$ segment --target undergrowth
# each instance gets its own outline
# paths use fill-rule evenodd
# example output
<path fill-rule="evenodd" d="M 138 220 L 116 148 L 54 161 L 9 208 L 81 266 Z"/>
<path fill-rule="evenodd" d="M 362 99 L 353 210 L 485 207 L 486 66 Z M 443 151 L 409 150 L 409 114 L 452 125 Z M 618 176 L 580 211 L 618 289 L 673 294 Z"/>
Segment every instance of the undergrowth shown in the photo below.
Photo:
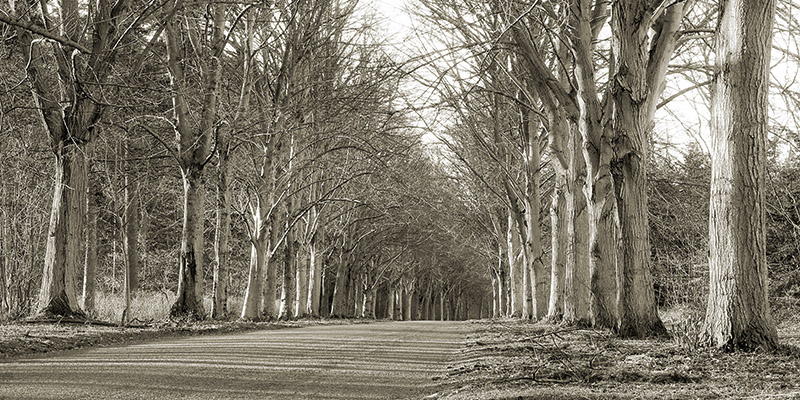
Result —
<path fill-rule="evenodd" d="M 134 323 L 147 323 L 155 321 L 162 321 L 168 319 L 170 310 L 175 300 L 175 294 L 171 292 L 141 292 L 132 298 L 128 321 Z M 115 323 L 119 323 L 125 306 L 123 294 L 117 293 L 113 294 L 104 292 L 97 292 L 95 300 L 95 310 L 90 313 L 90 317 L 103 321 Z M 233 296 L 228 299 L 228 319 L 235 319 L 239 314 L 242 304 L 241 297 Z M 211 310 L 211 297 L 207 295 L 204 299 L 204 308 L 208 314 Z"/>

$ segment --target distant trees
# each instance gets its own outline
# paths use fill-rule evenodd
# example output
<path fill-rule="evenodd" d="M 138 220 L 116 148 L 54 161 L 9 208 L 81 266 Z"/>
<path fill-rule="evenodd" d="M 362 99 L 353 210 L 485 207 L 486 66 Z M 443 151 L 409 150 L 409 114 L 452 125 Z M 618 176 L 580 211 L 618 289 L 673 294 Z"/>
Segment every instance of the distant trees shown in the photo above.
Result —
<path fill-rule="evenodd" d="M 666 334 L 656 311 L 649 262 L 646 165 L 649 143 L 648 136 L 683 14 L 683 5 L 666 2 L 657 7 L 645 1 L 613 3 L 613 9 L 607 1 L 572 1 L 555 4 L 552 10 L 534 5 L 528 9 L 515 2 L 458 2 L 426 0 L 425 4 L 434 16 L 430 21 L 451 32 L 463 50 L 453 51 L 472 60 L 470 81 L 462 78 L 464 68 L 453 71 L 442 93 L 465 123 L 458 127 L 476 135 L 475 146 L 486 155 L 483 162 L 450 144 L 462 164 L 495 194 L 506 192 L 501 198 L 512 218 L 495 233 L 508 232 L 508 240 L 498 239 L 507 255 L 510 315 L 521 316 L 524 300 L 515 295 L 521 286 L 530 287 L 533 310 L 525 316 L 543 317 L 545 302 L 549 320 L 561 320 L 566 313 L 571 322 L 591 321 L 594 325 L 613 328 L 622 336 L 640 337 Z M 541 225 L 536 197 L 539 191 L 551 192 L 550 274 L 541 264 L 531 272 L 531 264 L 541 260 L 539 239 L 527 240 L 527 235 L 537 236 L 529 225 Z M 521 285 L 516 274 L 517 247 L 522 247 L 521 256 L 532 280 L 530 286 Z M 480 101 L 496 110 L 483 121 L 464 112 Z M 598 47 L 600 31 L 610 15 L 613 35 L 610 46 Z M 532 138 L 540 135 L 547 140 L 542 164 L 533 154 Z M 537 182 L 531 171 L 553 171 L 544 188 L 531 188 Z M 499 181 L 482 171 L 480 164 L 489 161 L 501 172 Z M 608 82 L 597 82 L 598 71 L 608 74 Z M 500 111 L 503 103 L 512 101 L 519 105 Z M 522 144 L 510 152 L 505 141 Z M 453 140 L 472 146 L 460 135 Z M 596 60 L 613 58 L 614 62 L 599 64 Z M 509 154 L 525 154 L 518 158 Z M 463 92 L 465 100 L 457 98 Z"/>
<path fill-rule="evenodd" d="M 245 300 L 235 314 L 248 320 L 328 315 L 338 300 L 342 316 L 386 316 L 383 305 L 390 291 L 403 294 L 401 316 L 433 318 L 434 297 L 458 318 L 465 318 L 469 307 L 479 312 L 478 300 L 463 293 L 465 275 L 452 263 L 453 273 L 444 273 L 434 264 L 453 244 L 439 231 L 439 246 L 414 251 L 424 244 L 413 236 L 435 234 L 416 220 L 422 217 L 449 218 L 443 211 L 430 212 L 447 192 L 428 193 L 430 189 L 413 181 L 414 174 L 424 169 L 432 180 L 445 173 L 425 152 L 397 104 L 401 67 L 376 44 L 372 27 L 355 20 L 355 2 L 312 1 L 255 4 L 170 2 L 146 7 L 127 2 L 82 5 L 62 1 L 59 17 L 51 17 L 39 3 L 2 13 L 3 32 L 20 40 L 9 49 L 18 51 L 7 63 L 28 67 L 27 77 L 3 74 L 3 80 L 30 83 L 58 160 L 51 235 L 36 231 L 38 213 L 27 213 L 22 204 L 37 209 L 34 173 L 3 184 L 0 240 L 2 313 L 19 315 L 30 311 L 29 295 L 40 279 L 27 271 L 37 262 L 46 264 L 39 311 L 47 315 L 82 317 L 78 291 L 83 287 L 83 308 L 97 316 L 95 289 L 124 296 L 123 323 L 139 316 L 130 308 L 136 293 L 177 290 L 171 312 L 173 318 L 206 318 L 205 294 L 210 292 L 212 318 L 225 318 L 243 292 Z M 42 142 L 37 134 L 12 134 L 26 119 L 2 120 L 3 153 L 16 154 Z M 213 263 L 207 223 L 212 211 L 216 216 Z M 2 168 L 34 168 L 30 156 L 19 165 L 5 161 Z M 30 248 L 12 239 L 19 232 L 30 236 Z M 33 115 L 23 108 L 3 110 L 3 115 Z M 204 201 L 213 187 L 219 201 Z M 44 260 L 42 242 L 48 237 L 50 242 Z M 248 253 L 252 258 L 249 272 L 243 269 Z M 449 222 L 427 220 L 440 228 Z M 18 89 L 2 96 L 20 96 Z"/>

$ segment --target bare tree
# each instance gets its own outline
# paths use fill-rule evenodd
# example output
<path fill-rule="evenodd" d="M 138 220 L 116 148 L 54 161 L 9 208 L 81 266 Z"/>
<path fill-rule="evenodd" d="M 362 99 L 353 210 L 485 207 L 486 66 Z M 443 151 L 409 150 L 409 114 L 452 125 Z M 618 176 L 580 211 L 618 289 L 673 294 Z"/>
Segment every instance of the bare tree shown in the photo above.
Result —
<path fill-rule="evenodd" d="M 62 0 L 57 3 L 59 18 L 54 18 L 49 8 L 51 4 L 34 1 L 19 3 L 12 2 L 11 15 L 0 13 L 0 22 L 17 27 L 20 48 L 24 53 L 29 82 L 44 125 L 49 135 L 51 148 L 55 156 L 55 188 L 44 265 L 43 279 L 36 312 L 43 315 L 84 316 L 77 303 L 76 278 L 82 259 L 82 234 L 86 219 L 88 172 L 87 147 L 96 137 L 99 123 L 109 101 L 105 85 L 112 73 L 120 47 L 128 37 L 146 18 L 147 13 L 142 11 L 139 17 L 131 18 L 131 1 L 110 2 L 103 0 L 84 4 L 71 0 Z"/>
<path fill-rule="evenodd" d="M 177 156 L 183 179 L 184 193 L 184 213 L 179 268 L 177 298 L 171 309 L 171 316 L 204 319 L 203 292 L 204 288 L 203 267 L 204 252 L 203 237 L 205 194 L 205 168 L 212 157 L 212 141 L 218 127 L 217 108 L 221 71 L 221 58 L 227 39 L 223 31 L 225 23 L 225 5 L 210 2 L 194 5 L 184 4 L 183 0 L 175 0 L 172 4 L 174 12 L 167 16 L 164 29 L 173 106 L 173 122 L 177 143 Z M 192 82 L 199 82 L 201 102 L 195 115 L 191 112 L 193 108 L 189 96 Z M 210 27 L 208 32 L 197 32 L 193 26 L 187 26 L 184 21 L 194 21 L 203 17 L 206 12 Z M 194 62 L 199 72 L 199 77 L 188 75 L 186 66 Z"/>

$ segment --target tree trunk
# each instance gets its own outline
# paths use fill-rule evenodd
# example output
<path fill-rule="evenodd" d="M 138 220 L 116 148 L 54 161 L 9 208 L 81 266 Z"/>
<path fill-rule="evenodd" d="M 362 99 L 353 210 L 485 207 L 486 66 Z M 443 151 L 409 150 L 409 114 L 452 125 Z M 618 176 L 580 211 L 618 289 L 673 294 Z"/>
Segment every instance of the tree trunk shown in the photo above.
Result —
<path fill-rule="evenodd" d="M 278 249 L 276 247 L 283 232 L 281 228 L 283 222 L 281 217 L 282 213 L 273 213 L 270 219 L 271 228 L 270 231 L 270 238 L 267 244 L 267 258 L 264 267 L 266 277 L 262 284 L 262 288 L 263 316 L 267 319 L 271 320 L 279 317 L 279 306 L 277 297 L 278 291 L 277 267 L 274 257 Z"/>
<path fill-rule="evenodd" d="M 124 210 L 123 214 L 124 228 L 122 232 L 123 236 L 123 249 L 125 262 L 124 287 L 124 308 L 121 320 L 121 323 L 127 323 L 130 318 L 131 299 L 135 296 L 138 285 L 139 263 L 138 240 L 140 224 L 139 211 L 138 184 L 133 183 L 130 178 L 125 176 L 124 203 Z"/>
<path fill-rule="evenodd" d="M 244 297 L 241 318 L 247 320 L 254 320 L 259 318 L 259 309 L 262 302 L 261 296 L 263 292 L 262 283 L 262 271 L 265 264 L 265 257 L 268 250 L 269 242 L 267 241 L 263 231 L 260 227 L 257 228 L 258 232 L 254 238 L 255 242 L 251 244 L 251 250 L 248 277 L 247 286 Z M 257 221 L 257 225 L 265 223 Z"/>
<path fill-rule="evenodd" d="M 78 306 L 76 291 L 77 287 L 76 276 L 80 263 L 82 230 L 84 226 L 87 201 L 87 186 L 88 174 L 85 148 L 68 139 L 60 142 L 55 146 L 56 159 L 55 168 L 55 187 L 46 247 L 43 279 L 36 309 L 37 314 L 47 316 L 84 317 L 83 313 Z"/>
<path fill-rule="evenodd" d="M 281 319 L 291 319 L 295 311 L 296 290 L 296 286 L 295 282 L 297 265 L 295 260 L 297 243 L 295 240 L 293 231 L 287 236 L 284 251 L 284 257 L 283 284 L 281 300 Z"/>
<path fill-rule="evenodd" d="M 320 264 L 321 274 L 321 279 L 322 283 L 321 288 L 320 313 L 324 316 L 329 316 L 332 304 L 333 284 L 328 283 L 326 277 L 327 273 L 324 261 Z M 327 258 L 322 258 L 321 261 L 326 259 Z M 376 297 L 376 303 L 377 301 L 377 295 Z"/>
<path fill-rule="evenodd" d="M 138 183 L 132 182 L 127 176 L 125 179 L 125 206 L 124 217 L 125 225 L 123 243 L 123 247 L 125 255 L 127 284 L 126 288 L 129 292 L 130 296 L 134 296 L 138 292 L 140 264 L 140 256 L 139 252 L 138 239 L 140 228 L 140 207 Z"/>
<path fill-rule="evenodd" d="M 9 216 L 6 210 L 0 213 L 0 320 L 5 320 L 10 313 L 9 297 L 7 287 L 7 277 L 9 250 L 9 235 L 8 222 Z M 0 199 L 0 204 L 7 203 L 5 186 L 3 184 L 2 189 L 2 196 Z"/>
<path fill-rule="evenodd" d="M 446 317 L 445 308 L 445 292 L 442 290 L 439 297 L 440 319 L 441 321 L 445 321 Z"/>
<path fill-rule="evenodd" d="M 571 144 L 573 155 L 570 167 L 570 175 L 573 179 L 571 189 L 572 195 L 568 197 L 567 211 L 568 217 L 567 228 L 569 232 L 567 236 L 571 238 L 567 250 L 567 269 L 565 275 L 565 297 L 564 320 L 569 324 L 586 325 L 590 324 L 589 304 L 590 300 L 589 237 L 588 215 L 586 205 L 586 198 L 583 192 L 583 188 L 585 184 L 586 168 L 581 147 L 581 140 L 580 135 L 574 135 Z"/>
<path fill-rule="evenodd" d="M 348 279 L 350 266 L 346 259 L 344 252 L 344 248 L 343 247 L 339 249 L 339 253 L 337 271 L 335 279 L 335 284 L 333 292 L 333 303 L 331 309 L 331 317 L 345 317 L 347 312 L 347 281 Z"/>
<path fill-rule="evenodd" d="M 96 272 L 98 260 L 98 237 L 97 232 L 98 226 L 100 198 L 102 194 L 102 190 L 98 184 L 91 185 L 91 193 L 88 205 L 88 214 L 87 237 L 86 253 L 83 278 L 83 285 L 82 306 L 84 311 L 91 315 L 95 310 L 96 278 Z"/>
<path fill-rule="evenodd" d="M 404 294 L 402 288 L 402 286 L 398 284 L 393 290 L 396 297 L 395 302 L 395 308 L 394 312 L 395 316 L 395 320 L 401 321 L 406 320 L 406 316 L 404 312 Z"/>
<path fill-rule="evenodd" d="M 390 282 L 387 288 L 387 307 L 386 318 L 390 320 L 395 320 L 395 301 L 396 299 L 393 286 Z"/>
<path fill-rule="evenodd" d="M 551 208 L 550 212 L 551 216 L 551 266 L 550 293 L 547 318 L 552 322 L 556 322 L 560 321 L 563 315 L 564 299 L 564 279 L 566 264 L 568 235 L 567 226 L 569 222 L 567 214 L 567 202 L 566 171 L 561 171 L 556 173 L 556 182 L 553 191 Z"/>
<path fill-rule="evenodd" d="M 507 252 L 509 267 L 510 293 L 511 298 L 510 309 L 510 316 L 516 318 L 521 318 L 523 309 L 523 279 L 524 275 L 522 269 L 524 266 L 521 259 L 522 248 L 516 224 L 516 219 L 509 213 L 508 219 L 507 240 Z"/>
<path fill-rule="evenodd" d="M 404 316 L 404 320 L 410 321 L 414 319 L 412 313 L 412 308 L 414 293 L 413 285 L 405 286 L 404 301 L 404 305 L 405 309 L 403 314 Z"/>
<path fill-rule="evenodd" d="M 649 143 L 649 124 L 646 105 L 650 89 L 647 82 L 649 24 L 644 24 L 650 2 L 642 0 L 627 2 L 614 2 L 612 8 L 612 51 L 614 58 L 612 97 L 613 117 L 612 123 L 615 135 L 615 157 L 611 165 L 617 202 L 620 227 L 620 250 L 617 271 L 618 285 L 617 289 L 618 333 L 621 337 L 643 337 L 668 335 L 666 330 L 658 315 L 650 268 L 650 249 L 647 198 L 647 159 Z"/>
<path fill-rule="evenodd" d="M 376 319 L 376 305 L 377 287 L 372 287 L 365 290 L 364 299 L 364 314 L 361 316 L 365 318 Z"/>
<path fill-rule="evenodd" d="M 490 269 L 491 282 L 492 286 L 492 317 L 495 318 L 499 317 L 499 297 L 498 282 L 498 278 L 496 272 Z"/>
<path fill-rule="evenodd" d="M 295 314 L 298 317 L 305 317 L 308 313 L 308 303 L 309 297 L 308 295 L 309 283 L 308 244 L 304 243 L 298 243 L 296 251 L 296 277 L 295 281 L 296 287 L 296 296 L 295 305 L 296 309 Z"/>
<path fill-rule="evenodd" d="M 610 172 L 610 161 L 613 156 L 613 151 L 608 131 L 603 127 L 601 106 L 597 93 L 594 58 L 593 7 L 594 2 L 589 0 L 579 0 L 573 10 L 575 14 L 575 26 L 574 35 L 571 39 L 575 57 L 575 74 L 580 101 L 578 127 L 581 134 L 583 154 L 587 170 L 585 184 L 583 188 L 587 203 L 590 289 L 589 315 L 593 326 L 605 328 L 615 328 L 617 319 L 616 300 L 617 229 L 613 183 Z"/>
<path fill-rule="evenodd" d="M 181 248 L 179 264 L 179 276 L 177 296 L 170 313 L 172 317 L 186 317 L 194 319 L 202 319 L 206 316 L 203 304 L 203 260 L 204 252 L 203 243 L 205 190 L 204 183 L 205 178 L 202 169 L 191 167 L 182 170 L 184 189 L 184 211 Z"/>
<path fill-rule="evenodd" d="M 216 261 L 213 272 L 212 303 L 211 315 L 212 319 L 223 319 L 227 316 L 228 285 L 230 257 L 231 216 L 230 212 L 232 197 L 230 182 L 230 164 L 228 158 L 229 145 L 227 132 L 219 135 L 217 146 L 221 149 L 218 153 L 217 182 L 217 200 L 215 250 Z"/>
<path fill-rule="evenodd" d="M 707 309 L 703 331 L 708 344 L 728 350 L 774 349 L 777 345 L 777 333 L 768 302 L 768 269 L 766 257 L 765 200 L 765 153 L 768 128 L 768 97 L 771 43 L 775 12 L 775 0 L 728 0 L 721 3 L 716 48 L 715 88 L 712 113 L 713 141 L 710 222 L 710 282 Z"/>
<path fill-rule="evenodd" d="M 365 292 L 364 289 L 364 277 L 362 273 L 357 273 L 359 274 L 354 274 L 353 282 L 352 286 L 353 286 L 354 297 L 355 301 L 353 307 L 354 317 L 363 317 L 364 311 Z"/>
<path fill-rule="evenodd" d="M 310 316 L 317 317 L 320 315 L 320 302 L 322 281 L 321 278 L 321 264 L 319 259 L 318 261 L 318 248 L 320 240 L 320 236 L 323 234 L 324 226 L 320 225 L 312 237 L 309 246 L 309 299 L 308 312 Z"/>

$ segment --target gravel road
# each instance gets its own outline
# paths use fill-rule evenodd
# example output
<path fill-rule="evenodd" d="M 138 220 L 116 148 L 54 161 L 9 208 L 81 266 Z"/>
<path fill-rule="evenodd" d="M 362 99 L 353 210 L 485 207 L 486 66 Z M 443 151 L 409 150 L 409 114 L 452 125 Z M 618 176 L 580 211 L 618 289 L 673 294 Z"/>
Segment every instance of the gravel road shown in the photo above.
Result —
<path fill-rule="evenodd" d="M 123 399 L 297 399 L 301 398 L 348 399 L 422 398 L 437 393 L 438 387 L 432 377 L 443 373 L 448 362 L 465 342 L 466 330 L 464 323 L 415 321 L 324 326 L 185 338 L 119 347 L 99 348 L 60 353 L 55 355 L 13 359 L 0 361 L 0 399 L 31 398 L 54 399 L 82 398 Z"/>

